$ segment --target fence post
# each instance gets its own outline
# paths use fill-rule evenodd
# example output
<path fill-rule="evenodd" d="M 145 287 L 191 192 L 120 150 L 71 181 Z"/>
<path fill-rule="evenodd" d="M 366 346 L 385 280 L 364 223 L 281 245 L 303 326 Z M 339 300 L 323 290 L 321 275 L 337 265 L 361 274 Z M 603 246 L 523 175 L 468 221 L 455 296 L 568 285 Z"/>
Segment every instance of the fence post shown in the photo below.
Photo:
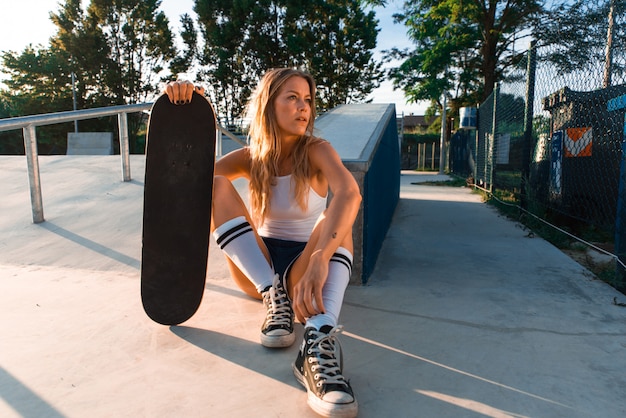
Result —
<path fill-rule="evenodd" d="M 30 187 L 30 192 L 33 222 L 41 224 L 44 220 L 42 197 L 40 178 L 40 173 L 38 161 L 38 156 L 36 130 L 33 124 L 23 128 L 23 135 Z"/>
<path fill-rule="evenodd" d="M 216 142 L 216 156 L 221 157 L 223 154 L 222 143 L 223 139 L 223 135 L 221 130 L 219 129 L 217 129 Z"/>
<path fill-rule="evenodd" d="M 622 147 L 620 167 L 619 187 L 616 216 L 615 225 L 615 252 L 621 262 L 626 264 L 626 112 L 624 118 L 624 124 L 622 140 Z M 607 101 L 607 109 L 609 112 L 619 110 L 626 108 L 626 94 Z M 625 273 L 618 262 L 616 264 L 616 278 L 620 281 L 614 285 L 618 290 L 623 291 L 626 286 L 623 280 Z"/>
<path fill-rule="evenodd" d="M 478 185 L 478 177 L 479 149 L 480 127 L 480 103 L 477 103 L 476 108 L 476 126 L 474 142 L 474 156 L 473 154 L 474 159 L 473 180 L 474 185 Z"/>
<path fill-rule="evenodd" d="M 534 110 L 535 88 L 536 64 L 536 40 L 531 40 L 527 57 L 527 70 L 526 99 L 524 117 L 524 142 L 522 159 L 522 169 L 520 185 L 520 205 L 523 209 L 527 209 L 527 190 L 530 173 L 531 155 L 533 148 L 533 124 Z"/>
<path fill-rule="evenodd" d="M 490 144 L 490 150 L 488 158 L 490 162 L 489 185 L 489 189 L 491 193 L 495 193 L 495 185 L 494 185 L 496 173 L 496 166 L 497 144 L 496 140 L 497 126 L 497 111 L 499 91 L 499 83 L 495 83 L 494 89 L 492 121 L 492 128 Z"/>
<path fill-rule="evenodd" d="M 435 167 L 435 157 L 436 147 L 436 143 L 432 142 L 431 145 L 431 170 L 434 171 Z"/>
<path fill-rule="evenodd" d="M 447 130 L 447 125 L 446 127 L 447 120 L 447 116 L 446 112 L 447 102 L 446 93 L 444 90 L 443 95 L 443 102 L 442 113 L 441 130 L 440 145 L 440 149 L 439 174 L 445 174 L 445 146 Z"/>
<path fill-rule="evenodd" d="M 122 161 L 122 165 L 123 181 L 127 182 L 131 180 L 130 165 L 129 139 L 128 130 L 128 126 L 127 115 L 124 111 L 118 114 L 118 126 L 119 134 L 120 152 Z"/>

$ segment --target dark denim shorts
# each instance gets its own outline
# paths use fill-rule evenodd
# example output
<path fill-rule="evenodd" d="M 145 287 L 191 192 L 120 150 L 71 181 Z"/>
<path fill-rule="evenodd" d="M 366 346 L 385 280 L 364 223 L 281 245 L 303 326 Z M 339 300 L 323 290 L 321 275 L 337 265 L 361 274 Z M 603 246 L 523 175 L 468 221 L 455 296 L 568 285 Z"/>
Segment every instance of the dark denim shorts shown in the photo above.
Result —
<path fill-rule="evenodd" d="M 307 243 L 305 242 L 292 241 L 266 237 L 262 237 L 263 240 L 269 252 L 271 258 L 275 273 L 279 274 L 281 278 L 291 265 L 302 253 Z"/>

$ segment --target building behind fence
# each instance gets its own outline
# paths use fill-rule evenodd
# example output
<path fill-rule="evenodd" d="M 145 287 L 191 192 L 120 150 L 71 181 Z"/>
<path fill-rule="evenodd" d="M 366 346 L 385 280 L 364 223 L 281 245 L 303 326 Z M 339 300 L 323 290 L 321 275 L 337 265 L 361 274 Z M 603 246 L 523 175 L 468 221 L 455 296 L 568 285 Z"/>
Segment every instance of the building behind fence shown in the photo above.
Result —
<path fill-rule="evenodd" d="M 626 105 L 626 55 L 622 45 L 612 51 L 608 75 L 605 60 L 605 51 L 599 51 L 590 57 L 589 62 L 566 73 L 558 70 L 547 58 L 554 55 L 556 47 L 538 46 L 532 43 L 522 64 L 507 77 L 479 107 L 477 129 L 457 131 L 450 140 L 450 170 L 456 174 L 473 178 L 475 183 L 497 196 L 511 196 L 525 209 L 537 216 L 557 222 L 574 232 L 583 229 L 599 231 L 614 239 L 615 252 L 622 264 L 626 261 L 626 212 L 626 182 L 626 174 L 621 162 L 625 159 L 626 129 L 625 111 Z M 616 279 L 621 290 L 625 289 L 622 279 Z M 616 276 L 623 277 L 623 271 Z"/>

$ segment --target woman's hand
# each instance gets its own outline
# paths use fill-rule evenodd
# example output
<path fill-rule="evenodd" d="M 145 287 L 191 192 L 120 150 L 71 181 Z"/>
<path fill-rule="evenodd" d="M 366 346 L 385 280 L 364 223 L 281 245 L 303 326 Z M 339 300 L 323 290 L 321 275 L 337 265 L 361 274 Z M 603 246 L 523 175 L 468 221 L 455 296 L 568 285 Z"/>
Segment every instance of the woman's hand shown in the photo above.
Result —
<path fill-rule="evenodd" d="M 194 90 L 199 94 L 204 95 L 204 88 L 200 86 L 194 86 L 194 84 L 189 81 L 182 81 L 181 80 L 177 81 L 171 82 L 166 85 L 164 92 L 168 97 L 171 103 L 178 105 L 190 103 L 193 95 Z"/>
<path fill-rule="evenodd" d="M 324 261 L 318 251 L 312 255 L 307 267 L 306 271 L 294 287 L 292 298 L 292 306 L 297 320 L 304 324 L 306 319 L 315 315 L 325 313 L 325 308 L 323 304 L 322 290 L 328 275 L 328 260 Z"/>

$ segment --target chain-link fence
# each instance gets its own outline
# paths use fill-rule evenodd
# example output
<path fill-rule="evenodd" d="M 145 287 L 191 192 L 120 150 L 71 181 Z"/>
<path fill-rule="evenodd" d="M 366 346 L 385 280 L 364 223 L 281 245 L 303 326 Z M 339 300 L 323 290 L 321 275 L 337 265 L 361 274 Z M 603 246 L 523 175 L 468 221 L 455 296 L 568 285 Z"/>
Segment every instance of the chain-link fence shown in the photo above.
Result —
<path fill-rule="evenodd" d="M 459 132 L 451 139 L 451 154 L 458 152 L 457 148 L 465 148 L 469 153 L 468 164 L 459 165 L 463 169 L 452 171 L 462 175 L 472 176 L 476 184 L 497 195 L 513 197 L 524 209 L 576 232 L 584 228 L 602 231 L 609 237 L 614 237 L 615 253 L 622 260 L 626 260 L 626 213 L 626 176 L 625 168 L 620 166 L 626 157 L 626 123 L 625 119 L 626 97 L 626 16 L 615 16 L 613 34 L 608 28 L 607 19 L 597 21 L 596 34 L 604 34 L 604 39 L 591 47 L 584 61 L 568 60 L 567 51 L 558 46 L 543 46 L 533 43 L 521 65 L 510 73 L 504 82 L 498 84 L 491 96 L 480 105 L 478 111 L 478 126 L 476 130 Z"/>

